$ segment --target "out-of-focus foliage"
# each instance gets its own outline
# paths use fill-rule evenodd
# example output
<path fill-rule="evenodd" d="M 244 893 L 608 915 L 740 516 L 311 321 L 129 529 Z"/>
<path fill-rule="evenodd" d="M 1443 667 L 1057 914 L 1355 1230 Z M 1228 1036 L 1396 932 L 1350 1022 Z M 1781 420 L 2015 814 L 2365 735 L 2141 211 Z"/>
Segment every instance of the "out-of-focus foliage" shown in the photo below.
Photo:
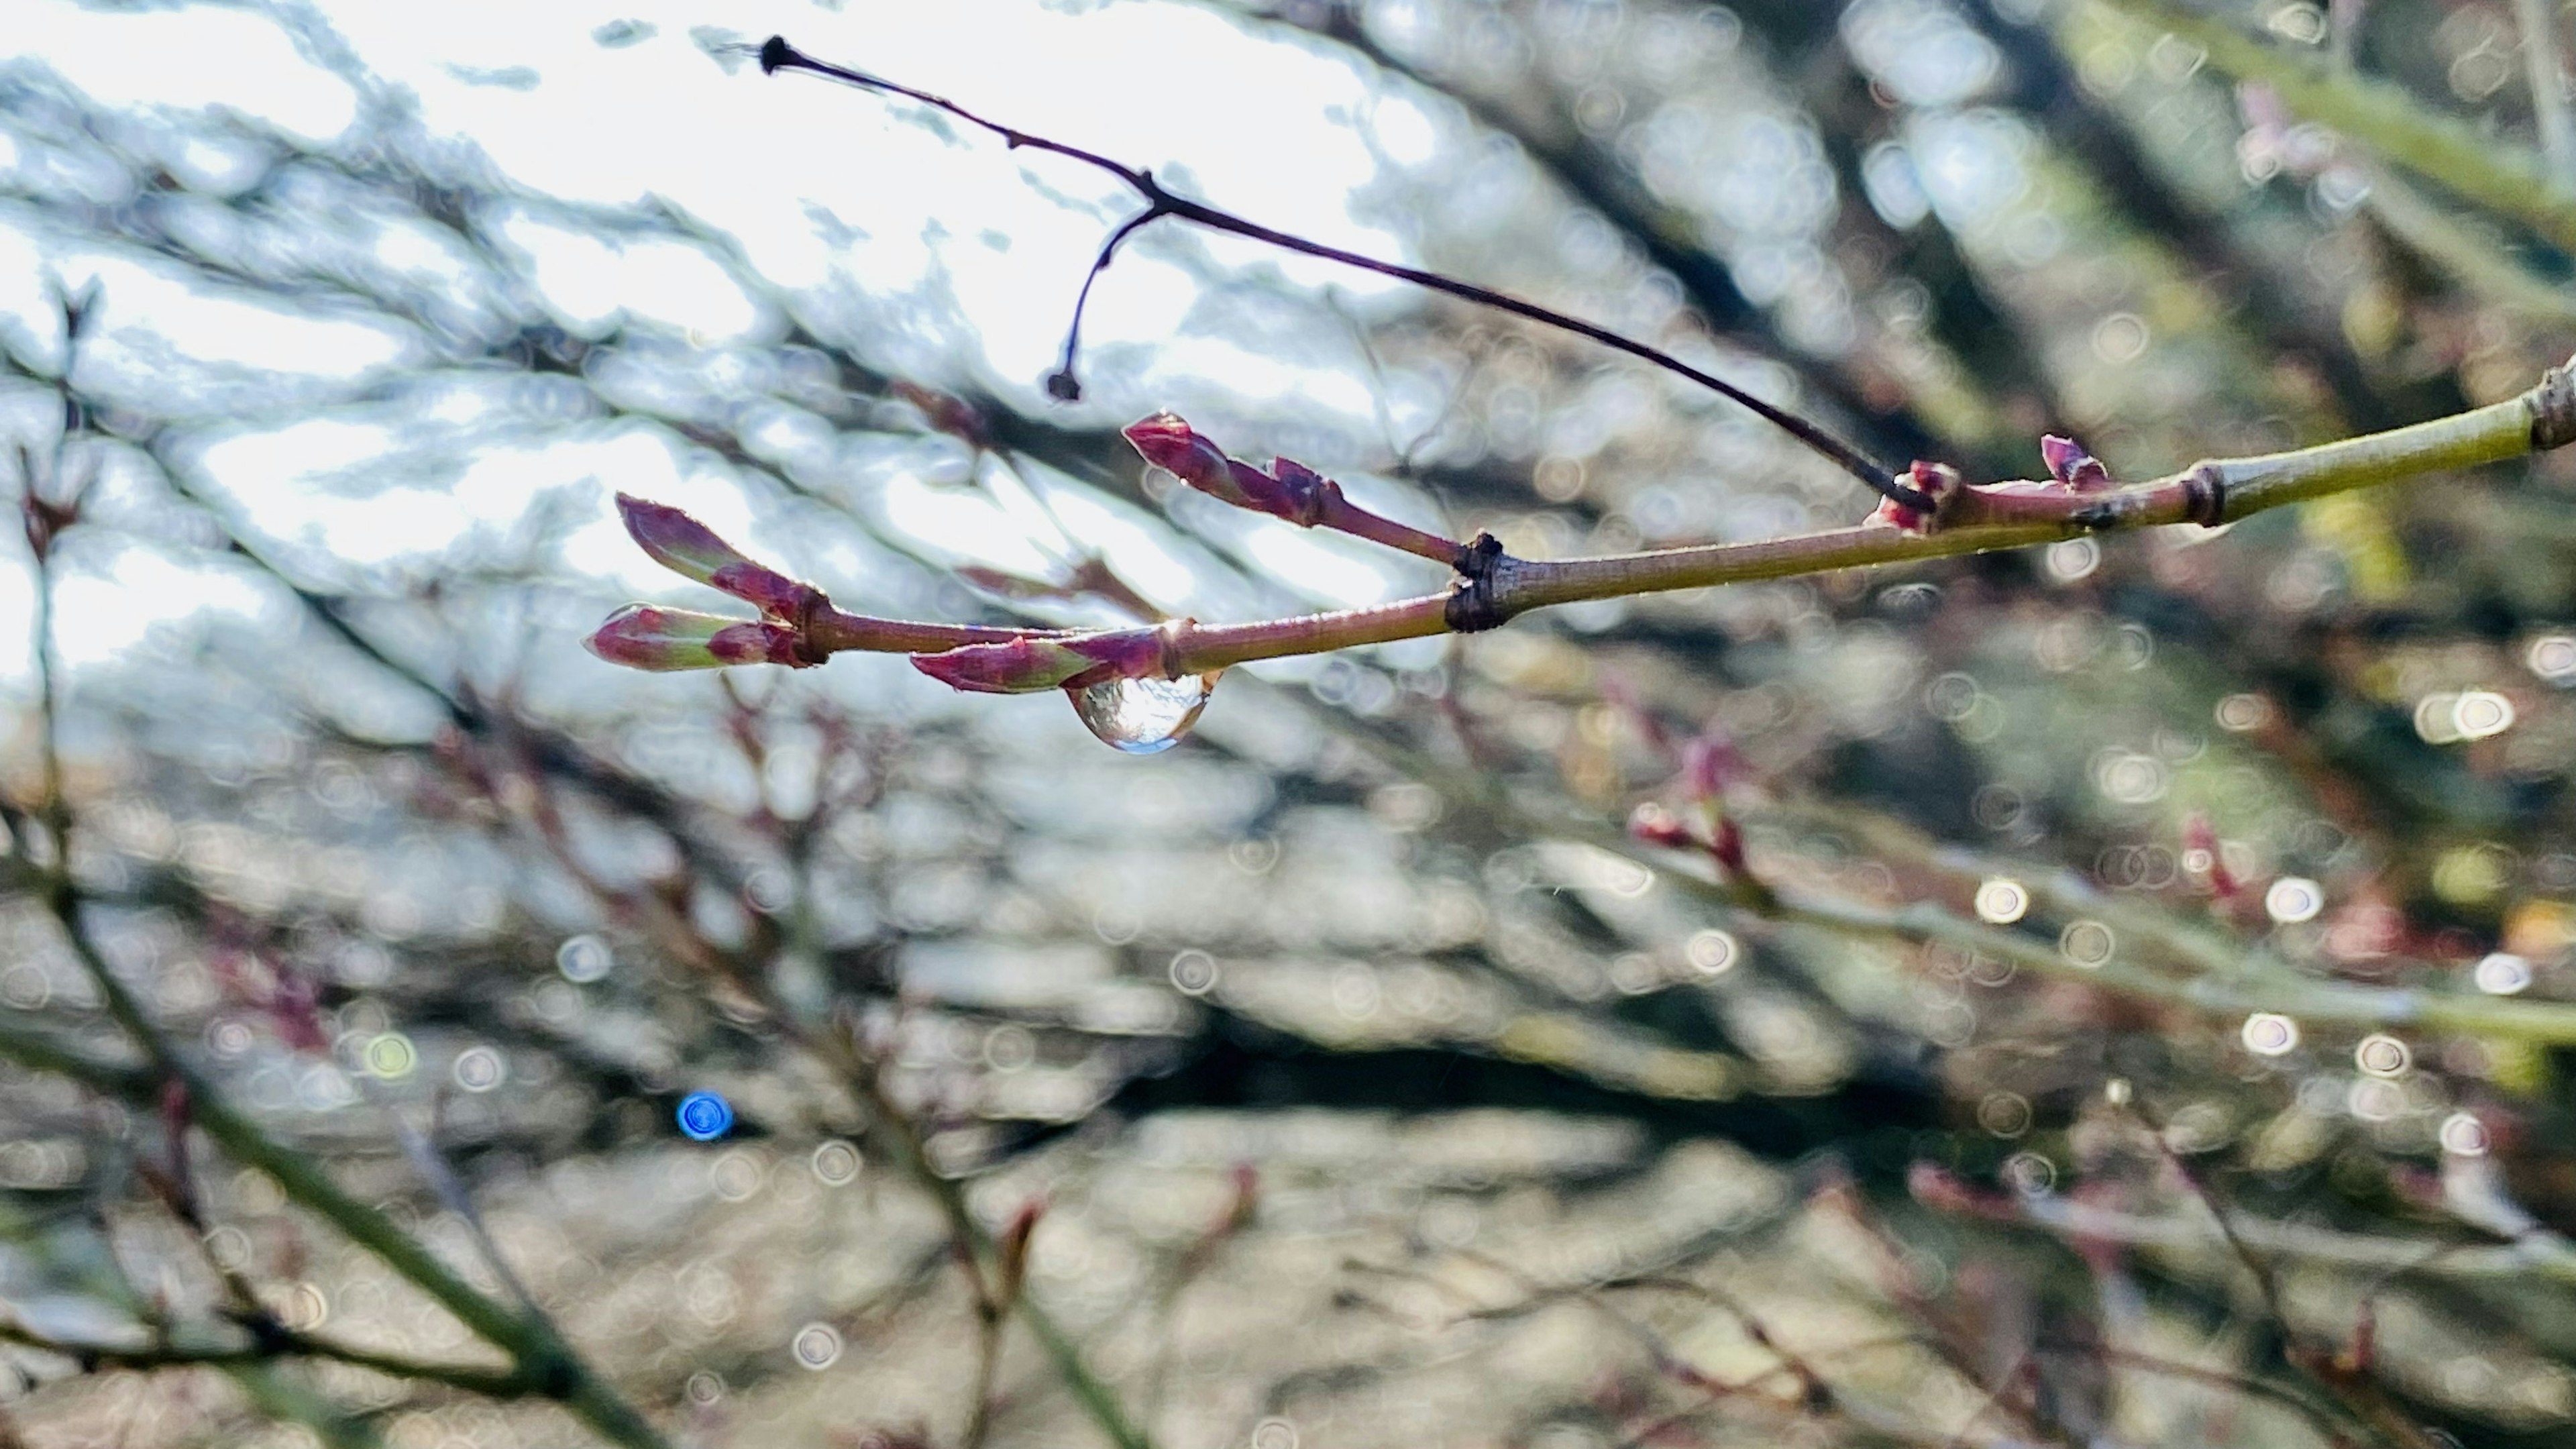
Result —
<path fill-rule="evenodd" d="M 1548 557 L 1847 524 L 1871 500 L 1743 412 L 1556 334 L 1166 224 L 1102 282 L 1077 407 L 1038 387 L 1115 193 L 859 93 L 758 74 L 734 47 L 768 32 L 1122 158 L 1257 218 L 1529 296 L 1668 347 L 1902 458 L 2025 477 L 2042 430 L 2076 433 L 2122 476 L 2351 435 L 2514 395 L 2576 343 L 2569 256 L 2215 72 L 2203 52 L 2103 0 L 1414 0 L 629 10 L 268 5 L 87 8 L 18 0 L 0 27 L 0 431 L 48 519 L 61 783 L 82 920 L 158 1025 L 243 1108 L 496 1295 L 481 1232 L 591 1365 L 686 1445 L 962 1443 L 986 1338 L 928 1175 L 996 1235 L 1035 1202 L 1025 1287 L 1137 1423 L 1165 1444 L 2564 1444 L 2576 1430 L 2576 1102 L 2550 1000 L 2576 999 L 2576 475 L 2563 453 L 2251 520 L 1910 569 L 1574 606 L 1488 634 L 1237 671 L 1179 750 L 1142 760 L 1097 748 L 1057 700 L 957 698 L 890 659 L 690 678 L 624 674 L 576 647 L 608 604 L 667 584 L 614 531 L 612 490 L 683 504 L 856 610 L 963 621 L 1112 622 L 1113 606 L 970 590 L 956 565 L 1059 580 L 1095 555 L 1155 607 L 1217 621 L 1343 606 L 1437 586 L 1436 570 L 1233 511 L 1140 470 L 1116 426 L 1169 406 L 1240 454 L 1291 454 L 1392 514 Z M 173 1325 L 221 1335 L 228 1273 L 292 1328 L 439 1362 L 481 1361 L 448 1314 L 197 1137 L 198 1227 L 167 1208 L 175 1117 L 8 1066 L 0 1100 L 0 1302 L 28 1335 L 148 1349 Z M 331 1364 L 133 1374 L 15 1348 L 0 1413 L 25 1444 L 566 1444 L 564 1412 Z M 2552 3 L 2223 4 L 2206 10 L 2537 149 L 2533 75 L 2563 93 L 2566 19 Z M 0 1014 L 131 1060 L 55 915 L 33 567 L 0 574 L 9 837 L 0 859 Z M 1694 778 L 1745 829 L 1759 877 L 2008 930 L 2037 957 L 1763 920 L 1688 859 L 1625 844 L 1633 806 L 1690 807 Z M 1000 1335 L 988 1441 L 1055 1445 L 1101 1431 L 1017 1322 Z M 2419 993 L 2533 1009 L 2487 1032 L 2416 1031 Z M 731 1104 L 731 1134 L 694 1143 L 673 1116 L 699 1090 Z M 875 1088 L 804 1046 L 849 1043 Z"/>

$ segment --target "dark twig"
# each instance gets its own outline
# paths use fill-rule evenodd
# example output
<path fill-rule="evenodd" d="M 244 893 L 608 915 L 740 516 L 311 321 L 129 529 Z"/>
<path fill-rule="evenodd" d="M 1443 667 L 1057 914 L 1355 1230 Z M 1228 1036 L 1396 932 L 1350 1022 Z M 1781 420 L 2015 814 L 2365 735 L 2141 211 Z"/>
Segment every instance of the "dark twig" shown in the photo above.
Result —
<path fill-rule="evenodd" d="M 1112 175 L 1138 194 L 1147 209 L 1122 223 L 1103 246 L 1083 287 L 1083 296 L 1126 238 L 1144 225 L 1167 216 L 1297 253 L 1378 273 L 1577 335 L 1697 383 L 1749 409 L 1840 466 L 1877 493 L 1907 508 L 1928 509 L 1930 498 L 1828 431 L 1656 348 L 1572 316 L 1449 276 L 1367 257 L 1266 226 L 1168 190 L 1149 172 L 1090 151 L 995 122 L 944 98 L 803 54 L 782 37 L 772 36 L 757 52 L 765 74 L 795 68 L 925 104 L 993 134 L 1015 149 L 1024 147 L 1066 157 Z M 1067 400 L 1080 396 L 1072 365 L 1082 306 L 1078 300 L 1073 330 L 1068 333 L 1062 367 L 1047 383 L 1051 395 Z"/>

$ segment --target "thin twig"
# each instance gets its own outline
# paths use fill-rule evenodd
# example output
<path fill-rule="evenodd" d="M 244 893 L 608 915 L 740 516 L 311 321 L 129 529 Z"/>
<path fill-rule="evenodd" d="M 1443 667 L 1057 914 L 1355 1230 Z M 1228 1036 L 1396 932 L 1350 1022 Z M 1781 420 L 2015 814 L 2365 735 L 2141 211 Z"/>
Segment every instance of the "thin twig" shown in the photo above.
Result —
<path fill-rule="evenodd" d="M 1656 348 L 1563 313 L 1458 279 L 1349 252 L 1266 226 L 1165 189 L 1147 169 L 1128 166 L 1103 155 L 992 121 L 945 98 L 808 56 L 775 35 L 757 50 L 765 74 L 784 69 L 805 70 L 876 92 L 897 95 L 934 108 L 999 137 L 1012 149 L 1027 148 L 1065 157 L 1112 175 L 1136 193 L 1147 209 L 1119 225 L 1098 254 L 1081 292 L 1086 300 L 1093 280 L 1110 264 L 1119 245 L 1138 228 L 1166 216 L 1291 251 L 1388 276 L 1580 336 L 1690 380 L 1749 409 L 1832 461 L 1881 495 L 1904 506 L 1922 508 L 1930 500 L 1850 444 L 1814 424 Z M 1073 371 L 1075 343 L 1081 320 L 1079 302 L 1059 372 L 1048 380 L 1050 395 L 1069 400 L 1081 394 Z"/>

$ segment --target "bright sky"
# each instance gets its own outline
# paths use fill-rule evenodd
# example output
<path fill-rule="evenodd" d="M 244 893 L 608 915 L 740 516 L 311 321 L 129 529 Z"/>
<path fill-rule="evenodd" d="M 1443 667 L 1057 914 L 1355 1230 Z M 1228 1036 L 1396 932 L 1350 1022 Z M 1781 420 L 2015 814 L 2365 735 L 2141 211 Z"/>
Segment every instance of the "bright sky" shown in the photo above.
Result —
<path fill-rule="evenodd" d="M 411 109 L 448 167 L 485 190 L 526 196 L 497 226 L 544 305 L 567 331 L 594 337 L 623 322 L 661 327 L 703 346 L 775 336 L 774 307 L 736 281 L 739 263 L 682 240 L 616 234 L 615 214 L 656 203 L 731 239 L 750 268 L 775 289 L 827 308 L 941 284 L 953 294 L 951 333 L 971 345 L 945 365 L 1034 400 L 1092 250 L 1127 202 L 1115 184 L 1068 163 L 1015 155 L 978 135 L 944 140 L 904 106 L 811 78 L 719 65 L 707 45 L 784 34 L 811 54 L 903 79 L 1011 123 L 1141 163 L 1215 201 L 1339 245 L 1401 257 L 1403 240 L 1352 220 L 1348 199 L 1381 165 L 1428 160 L 1442 133 L 1423 113 L 1366 92 L 1344 65 L 1271 40 L 1217 11 L 1154 0 L 1081 7 L 1012 0 L 725 4 L 339 0 L 315 6 L 334 34 L 303 41 L 249 9 L 87 10 L 60 0 L 10 0 L 0 35 L 0 90 L 25 79 L 64 84 L 131 115 L 136 129 L 112 140 L 154 156 L 204 202 L 196 224 L 222 236 L 225 197 L 266 173 L 265 135 L 329 152 L 359 143 L 380 107 Z M 434 360 L 437 338 L 389 316 L 328 316 L 240 290 L 217 295 L 146 253 L 106 250 L 59 215 L 0 199 L 0 332 L 42 356 L 54 345 L 43 276 L 103 285 L 105 329 L 84 358 L 84 381 L 144 406 L 169 399 L 175 377 L 203 407 L 191 456 L 267 531 L 360 563 L 394 564 L 515 518 L 547 489 L 587 490 L 604 522 L 574 541 L 574 560 L 646 592 L 670 583 L 609 530 L 599 478 L 702 510 L 721 529 L 749 517 L 742 500 L 641 432 L 485 455 L 454 475 L 354 488 L 405 461 L 402 418 L 347 402 L 355 390 Z M 75 661 L 111 658 L 154 624 L 205 607 L 249 609 L 257 597 L 138 546 L 93 544 L 64 592 L 63 648 Z M 1265 358 L 1257 338 L 1185 336 L 1152 365 L 1238 392 L 1366 418 L 1370 396 L 1344 372 Z M 1040 510 L 985 507 L 898 480 L 884 501 L 905 526 L 954 555 L 1025 567 L 1048 530 Z M 1170 341 L 1199 293 L 1187 272 L 1147 251 L 1126 256 L 1094 293 L 1086 346 Z M 333 214 L 329 224 L 363 238 L 364 264 L 453 299 L 459 332 L 471 336 L 480 266 L 430 227 Z M 0 106 L 0 179 L 53 167 L 39 193 L 89 186 Z M 13 549 L 0 566 L 0 675 L 22 675 L 31 594 Z M 1215 243 L 1207 254 L 1367 298 L 1385 285 L 1365 275 Z M 1121 562 L 1186 588 L 1186 570 L 1143 529 L 1106 515 L 1092 518 Z M 1298 563 L 1353 603 L 1384 594 L 1387 578 L 1333 556 Z M 468 412 L 490 401 L 460 386 L 451 406 Z"/>

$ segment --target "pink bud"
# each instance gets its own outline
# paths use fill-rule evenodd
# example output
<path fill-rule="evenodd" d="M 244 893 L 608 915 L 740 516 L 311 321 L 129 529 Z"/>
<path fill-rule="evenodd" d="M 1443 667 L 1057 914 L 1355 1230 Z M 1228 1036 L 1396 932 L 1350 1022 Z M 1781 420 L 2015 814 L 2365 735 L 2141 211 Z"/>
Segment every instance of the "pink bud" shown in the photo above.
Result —
<path fill-rule="evenodd" d="M 1079 682 L 1086 685 L 1112 679 L 1162 675 L 1166 634 L 1158 627 L 1073 636 L 1026 636 L 1002 643 L 971 645 L 938 653 L 911 656 L 915 668 L 957 689 L 976 692 L 1007 693 L 1035 692 Z"/>
<path fill-rule="evenodd" d="M 2040 441 L 2040 451 L 2052 477 L 2076 492 L 2093 492 L 2111 487 L 2113 482 L 2106 467 L 2074 440 L 2056 435 L 2044 435 Z"/>
<path fill-rule="evenodd" d="M 629 536 L 651 557 L 675 573 L 710 586 L 785 619 L 795 619 L 818 594 L 812 587 L 749 559 L 684 510 L 619 493 L 616 502 Z"/>
<path fill-rule="evenodd" d="M 818 661 L 801 657 L 795 630 L 775 622 L 744 620 L 637 604 L 620 609 L 584 641 L 587 648 L 601 659 L 630 668 L 659 672 L 764 663 L 801 667 Z"/>
<path fill-rule="evenodd" d="M 917 670 L 960 691 L 996 693 L 1024 693 L 1053 688 L 1097 665 L 1096 661 L 1052 638 L 1024 637 L 1001 643 L 969 645 L 939 653 L 913 655 L 910 660 Z"/>
<path fill-rule="evenodd" d="M 1123 434 L 1147 461 L 1172 473 L 1191 487 L 1234 506 L 1302 522 L 1291 487 L 1284 486 L 1279 479 L 1231 457 L 1177 416 L 1166 411 L 1128 426 Z"/>
<path fill-rule="evenodd" d="M 1223 486 L 1229 482 L 1230 460 L 1217 446 L 1173 413 L 1162 412 L 1127 426 L 1122 434 L 1149 463 L 1167 470 L 1194 487 L 1224 496 Z"/>

